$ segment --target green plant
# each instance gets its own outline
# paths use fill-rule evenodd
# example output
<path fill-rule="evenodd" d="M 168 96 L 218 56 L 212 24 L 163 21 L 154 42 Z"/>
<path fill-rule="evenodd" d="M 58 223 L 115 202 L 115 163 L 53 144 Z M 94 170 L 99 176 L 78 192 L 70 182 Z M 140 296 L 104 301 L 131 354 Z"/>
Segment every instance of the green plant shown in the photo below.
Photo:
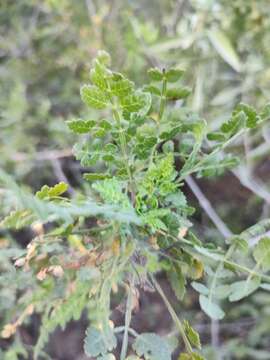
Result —
<path fill-rule="evenodd" d="M 99 118 L 75 119 L 67 122 L 67 126 L 76 134 L 85 135 L 84 139 L 74 146 L 75 157 L 89 171 L 84 173 L 85 191 L 70 199 L 64 195 L 68 187 L 63 181 L 53 187 L 44 186 L 35 196 L 20 188 L 4 171 L 0 171 L 0 181 L 7 190 L 4 196 L 12 200 L 13 211 L 0 223 L 5 231 L 31 226 L 36 235 L 25 250 L 4 247 L 0 254 L 3 259 L 3 274 L 0 279 L 1 288 L 12 277 L 15 281 L 9 290 L 13 297 L 13 306 L 6 316 L 7 323 L 2 331 L 2 337 L 9 338 L 34 311 L 42 315 L 39 339 L 33 351 L 34 359 L 39 359 L 50 334 L 59 324 L 63 329 L 70 319 L 79 319 L 85 309 L 90 322 L 86 335 L 84 347 L 86 354 L 97 359 L 114 359 L 118 347 L 121 360 L 142 358 L 160 360 L 170 360 L 175 347 L 157 334 L 149 333 L 138 334 L 131 326 L 132 315 L 138 306 L 140 292 L 145 288 L 155 289 L 160 295 L 182 339 L 180 360 L 203 359 L 199 336 L 187 321 L 180 320 L 157 279 L 159 271 L 166 272 L 176 296 L 181 301 L 190 282 L 198 293 L 202 310 L 213 319 L 221 319 L 226 314 L 221 306 L 226 299 L 232 302 L 245 298 L 259 288 L 269 290 L 270 238 L 265 235 L 270 227 L 270 221 L 266 220 L 243 232 L 228 239 L 223 247 L 201 241 L 192 231 L 189 217 L 195 210 L 188 205 L 183 189 L 185 180 L 192 174 L 202 177 L 215 175 L 238 163 L 237 153 L 241 150 L 235 140 L 245 132 L 261 126 L 270 116 L 270 106 L 266 105 L 259 113 L 252 107 L 242 103 L 236 106 L 230 118 L 215 132 L 208 132 L 207 122 L 185 106 L 185 99 L 190 93 L 189 89 L 177 85 L 183 74 L 182 69 L 149 69 L 150 84 L 139 89 L 123 75 L 110 69 L 110 56 L 104 52 L 99 52 L 90 73 L 91 84 L 82 86 L 81 95 L 83 103 L 100 112 Z M 112 297 L 125 304 L 124 325 L 115 327 L 110 318 Z M 14 309 L 19 315 L 14 323 L 8 318 L 14 316 Z M 20 288 L 20 299 L 16 302 L 16 291 Z M 20 269 L 14 273 L 12 261 L 15 257 L 15 267 Z M 206 285 L 197 281 L 203 277 Z M 230 153 L 225 152 L 230 145 Z"/>

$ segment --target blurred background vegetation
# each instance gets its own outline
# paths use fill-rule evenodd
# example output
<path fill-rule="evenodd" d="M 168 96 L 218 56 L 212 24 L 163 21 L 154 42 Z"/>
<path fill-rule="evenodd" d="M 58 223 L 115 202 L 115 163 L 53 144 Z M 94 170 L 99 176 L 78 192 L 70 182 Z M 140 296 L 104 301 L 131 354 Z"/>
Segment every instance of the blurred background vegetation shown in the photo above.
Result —
<path fill-rule="evenodd" d="M 270 100 L 270 0 L 95 0 L 0 0 L 0 167 L 13 175 L 15 180 L 36 190 L 46 183 L 50 185 L 63 180 L 71 184 L 71 188 L 81 188 L 81 168 L 72 155 L 72 147 L 75 138 L 66 127 L 65 121 L 77 117 L 94 115 L 82 105 L 79 94 L 80 85 L 87 80 L 91 61 L 100 48 L 111 53 L 114 68 L 122 71 L 139 85 L 147 78 L 146 70 L 150 66 L 164 67 L 172 65 L 185 69 L 185 83 L 193 89 L 188 104 L 206 119 L 210 129 L 216 130 L 238 102 L 243 101 L 258 108 Z M 208 180 L 197 179 L 185 189 L 197 209 L 193 220 L 198 233 L 204 241 L 220 241 L 224 229 L 237 233 L 270 214 L 270 126 L 266 123 L 262 128 L 245 136 L 243 162 L 231 171 Z M 258 292 L 247 300 L 228 307 L 228 315 L 225 321 L 218 324 L 209 321 L 199 310 L 196 296 L 191 291 L 184 302 L 180 304 L 171 296 L 180 312 L 190 319 L 202 336 L 206 359 L 270 359 L 270 296 Z M 83 359 L 81 341 L 85 327 L 83 320 L 78 324 L 71 324 L 63 335 L 59 330 L 49 345 L 53 360 Z M 154 295 L 142 297 L 141 312 L 135 320 L 143 330 L 167 330 L 170 326 L 169 319 L 162 317 L 162 306 Z M 0 308 L 9 311 L 15 301 L 8 288 L 0 294 Z M 21 333 L 24 342 L 30 344 L 35 341 L 38 319 Z M 15 233 L 14 240 L 24 247 L 31 238 L 27 233 Z M 216 227 L 209 218 L 209 210 L 214 211 L 219 220 Z M 19 359 L 20 345 L 8 359 Z M 0 215 L 11 204 L 2 201 Z M 6 246 L 0 235 L 0 248 Z M 0 326 L 4 320 L 4 315 L 0 315 Z M 3 350 L 10 344 L 1 343 Z M 208 211 L 199 207 L 204 204 Z M 3 196 L 0 189 L 0 201 Z"/>

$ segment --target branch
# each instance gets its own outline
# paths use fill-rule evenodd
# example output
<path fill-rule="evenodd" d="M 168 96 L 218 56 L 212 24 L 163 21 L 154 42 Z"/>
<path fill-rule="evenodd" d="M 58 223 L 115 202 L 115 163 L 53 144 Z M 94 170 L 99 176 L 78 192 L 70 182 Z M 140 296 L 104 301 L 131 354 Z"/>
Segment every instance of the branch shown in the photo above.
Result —
<path fill-rule="evenodd" d="M 63 150 L 46 150 L 38 152 L 34 154 L 30 154 L 19 152 L 10 155 L 11 160 L 16 161 L 14 162 L 27 161 L 42 161 L 58 159 L 72 156 L 72 149 L 65 149 Z"/>
<path fill-rule="evenodd" d="M 66 183 L 69 185 L 67 191 L 70 195 L 74 195 L 75 191 L 73 188 L 70 184 L 63 170 L 60 162 L 58 158 L 54 158 L 56 159 L 51 159 L 51 163 L 55 174 L 58 180 Z"/>
<path fill-rule="evenodd" d="M 229 228 L 227 226 L 222 220 L 217 213 L 199 187 L 192 177 L 189 174 L 185 179 L 186 182 L 191 190 L 198 200 L 201 206 L 205 211 L 208 216 L 225 239 L 232 236 L 233 235 Z"/>
<path fill-rule="evenodd" d="M 242 185 L 247 188 L 259 197 L 269 204 L 270 204 L 270 194 L 268 191 L 260 181 L 261 180 L 256 179 L 249 174 L 244 171 L 242 167 L 238 167 L 238 169 L 234 170 L 232 170 L 232 172 Z"/>

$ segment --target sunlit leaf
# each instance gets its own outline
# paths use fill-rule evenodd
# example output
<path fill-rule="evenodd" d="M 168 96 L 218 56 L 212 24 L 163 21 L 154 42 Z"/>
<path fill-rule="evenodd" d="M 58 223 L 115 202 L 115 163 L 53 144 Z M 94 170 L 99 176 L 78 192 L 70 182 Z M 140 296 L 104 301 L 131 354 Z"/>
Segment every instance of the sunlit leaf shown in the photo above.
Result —
<path fill-rule="evenodd" d="M 156 81 L 162 81 L 163 79 L 163 75 L 162 71 L 161 71 L 157 68 L 152 68 L 148 70 L 148 74 L 151 80 Z"/>
<path fill-rule="evenodd" d="M 80 119 L 76 120 L 71 120 L 67 121 L 67 124 L 70 130 L 77 134 L 82 134 L 87 133 L 95 126 L 96 122 L 93 120 L 83 120 Z"/>
<path fill-rule="evenodd" d="M 64 183 L 65 182 L 61 182 L 51 187 L 44 185 L 41 189 L 41 190 L 36 193 L 37 198 L 42 199 L 51 198 L 59 196 L 66 192 L 68 188 L 68 184 Z"/>
<path fill-rule="evenodd" d="M 84 103 L 88 104 L 87 105 L 96 109 L 103 109 L 107 107 L 108 103 L 108 99 L 105 93 L 97 87 L 89 85 L 83 85 L 81 89 L 81 97 Z"/>

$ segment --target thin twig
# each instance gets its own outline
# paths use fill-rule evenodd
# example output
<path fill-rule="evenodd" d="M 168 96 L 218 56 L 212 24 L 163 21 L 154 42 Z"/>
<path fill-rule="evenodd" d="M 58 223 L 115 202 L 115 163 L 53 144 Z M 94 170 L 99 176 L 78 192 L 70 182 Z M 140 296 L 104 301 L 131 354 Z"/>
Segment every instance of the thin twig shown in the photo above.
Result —
<path fill-rule="evenodd" d="M 154 285 L 164 302 L 173 320 L 179 331 L 180 335 L 181 335 L 185 345 L 187 352 L 191 354 L 193 351 L 192 347 L 187 336 L 185 332 L 184 327 L 182 323 L 174 310 L 166 296 L 161 287 L 156 280 L 153 275 L 149 275 L 151 276 L 151 279 Z"/>
<path fill-rule="evenodd" d="M 201 206 L 212 221 L 216 227 L 226 240 L 233 235 L 231 231 L 219 216 L 211 204 L 192 177 L 191 175 L 188 175 L 185 180 L 191 190 L 198 200 Z M 219 321 L 217 320 L 211 319 L 211 342 L 213 347 L 217 349 L 219 346 L 219 334 L 220 330 L 219 325 Z M 219 355 L 219 356 L 221 360 L 221 355 Z"/>
<path fill-rule="evenodd" d="M 229 228 L 227 226 L 222 220 L 217 213 L 209 201 L 203 193 L 197 184 L 194 180 L 190 175 L 188 175 L 185 180 L 191 190 L 198 200 L 201 206 L 205 211 L 208 216 L 212 221 L 221 234 L 223 235 L 225 239 L 230 237 L 233 235 Z"/>
<path fill-rule="evenodd" d="M 127 354 L 128 346 L 128 333 L 130 325 L 132 312 L 132 307 L 133 303 L 132 298 L 133 298 L 132 293 L 134 289 L 133 290 L 134 282 L 134 274 L 130 284 L 128 294 L 126 307 L 125 320 L 124 332 L 122 345 L 120 358 L 121 360 L 125 360 Z"/>
<path fill-rule="evenodd" d="M 239 167 L 236 169 L 232 170 L 232 172 L 242 185 L 247 188 L 259 197 L 269 204 L 270 204 L 270 193 L 261 182 L 261 181 L 250 176 L 250 175 L 243 171 L 243 168 Z"/>

